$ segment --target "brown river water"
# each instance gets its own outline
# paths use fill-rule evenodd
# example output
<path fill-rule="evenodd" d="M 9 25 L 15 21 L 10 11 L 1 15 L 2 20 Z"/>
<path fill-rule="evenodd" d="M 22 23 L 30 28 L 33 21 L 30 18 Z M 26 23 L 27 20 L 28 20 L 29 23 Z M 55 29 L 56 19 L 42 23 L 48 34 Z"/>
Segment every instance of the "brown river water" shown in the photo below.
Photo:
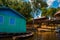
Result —
<path fill-rule="evenodd" d="M 15 40 L 60 40 L 60 33 L 52 32 L 34 32 L 34 36 L 26 38 L 21 38 Z M 11 38 L 0 38 L 0 40 L 14 40 Z"/>

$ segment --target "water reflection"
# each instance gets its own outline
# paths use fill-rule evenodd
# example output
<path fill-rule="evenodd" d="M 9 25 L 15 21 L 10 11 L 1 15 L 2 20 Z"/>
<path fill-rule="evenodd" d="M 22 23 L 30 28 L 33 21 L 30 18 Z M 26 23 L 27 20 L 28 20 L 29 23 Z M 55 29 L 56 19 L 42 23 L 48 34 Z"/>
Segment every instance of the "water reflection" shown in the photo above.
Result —
<path fill-rule="evenodd" d="M 35 32 L 33 37 L 22 39 L 23 40 L 60 40 L 60 33 L 52 32 Z M 20 38 L 20 40 L 21 40 L 21 39 Z"/>
<path fill-rule="evenodd" d="M 56 34 L 57 40 L 60 40 L 60 33 L 58 33 Z"/>
<path fill-rule="evenodd" d="M 60 40 L 60 33 L 52 32 L 34 32 L 34 36 L 26 38 L 21 38 L 15 40 Z M 3 38 L 1 39 L 0 37 L 0 40 L 13 40 L 10 38 Z"/>
<path fill-rule="evenodd" d="M 58 40 L 56 38 L 56 34 L 53 32 L 44 32 L 37 35 L 41 35 L 41 39 L 42 40 Z M 37 37 L 39 38 L 39 36 Z M 40 40 L 40 39 L 39 39 L 39 40 Z"/>

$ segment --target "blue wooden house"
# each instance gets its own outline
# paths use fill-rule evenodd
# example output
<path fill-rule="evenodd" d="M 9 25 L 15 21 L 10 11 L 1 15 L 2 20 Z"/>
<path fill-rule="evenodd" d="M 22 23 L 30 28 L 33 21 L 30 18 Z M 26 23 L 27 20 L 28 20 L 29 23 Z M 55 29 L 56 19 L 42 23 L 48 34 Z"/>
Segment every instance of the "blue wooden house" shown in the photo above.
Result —
<path fill-rule="evenodd" d="M 25 33 L 26 31 L 26 21 L 25 17 L 21 15 L 21 14 L 14 10 L 10 8 L 5 7 L 1 7 L 3 8 L 0 8 L 0 33 Z"/>

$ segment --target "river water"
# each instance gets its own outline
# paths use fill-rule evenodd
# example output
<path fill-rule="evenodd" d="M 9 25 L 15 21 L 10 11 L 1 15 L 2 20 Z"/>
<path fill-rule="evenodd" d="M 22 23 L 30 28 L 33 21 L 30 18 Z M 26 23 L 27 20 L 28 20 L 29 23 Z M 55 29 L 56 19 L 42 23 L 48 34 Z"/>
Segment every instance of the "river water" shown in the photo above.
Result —
<path fill-rule="evenodd" d="M 26 38 L 15 39 L 18 40 L 60 40 L 60 33 L 52 32 L 34 32 L 34 36 Z M 10 38 L 3 38 L 1 39 L 0 40 L 13 40 Z"/>
<path fill-rule="evenodd" d="M 52 32 L 35 32 L 33 37 L 31 37 L 23 39 L 18 39 L 21 40 L 60 40 L 60 33 Z"/>
<path fill-rule="evenodd" d="M 28 38 L 18 39 L 16 40 L 60 40 L 60 33 L 52 32 L 34 32 L 34 36 Z"/>

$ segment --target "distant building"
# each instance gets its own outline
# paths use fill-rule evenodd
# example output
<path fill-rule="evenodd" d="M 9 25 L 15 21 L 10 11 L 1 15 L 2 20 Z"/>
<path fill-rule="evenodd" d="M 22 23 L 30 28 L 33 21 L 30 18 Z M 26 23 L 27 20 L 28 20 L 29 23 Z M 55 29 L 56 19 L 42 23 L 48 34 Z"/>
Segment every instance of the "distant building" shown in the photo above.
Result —
<path fill-rule="evenodd" d="M 29 22 L 27 22 L 27 27 L 32 27 L 32 25 L 34 25 L 34 27 L 41 27 L 42 23 L 47 23 L 45 22 L 49 19 L 47 17 L 43 16 L 43 17 L 35 19 L 34 20 L 34 24 L 33 24 L 33 20 Z"/>

